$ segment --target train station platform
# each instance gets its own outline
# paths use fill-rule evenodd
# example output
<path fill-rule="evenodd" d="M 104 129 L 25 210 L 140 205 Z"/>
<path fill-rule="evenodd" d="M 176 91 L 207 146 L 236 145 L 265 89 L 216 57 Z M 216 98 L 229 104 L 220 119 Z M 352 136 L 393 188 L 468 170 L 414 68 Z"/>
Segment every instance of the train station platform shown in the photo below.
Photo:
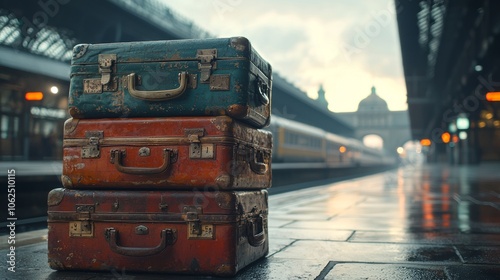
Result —
<path fill-rule="evenodd" d="M 234 279 L 498 279 L 500 274 L 500 163 L 487 163 L 473 166 L 456 166 L 436 165 L 408 166 L 374 175 L 269 196 L 269 228 L 270 252 L 268 256 L 241 271 Z M 6 262 L 2 260 L 2 275 L 8 279 L 205 279 L 210 277 L 149 274 L 136 274 L 125 271 L 87 272 L 56 272 L 47 267 L 46 229 L 18 235 L 16 246 L 16 273 L 6 271 Z M 6 257 L 6 237 L 2 236 L 0 255 Z"/>

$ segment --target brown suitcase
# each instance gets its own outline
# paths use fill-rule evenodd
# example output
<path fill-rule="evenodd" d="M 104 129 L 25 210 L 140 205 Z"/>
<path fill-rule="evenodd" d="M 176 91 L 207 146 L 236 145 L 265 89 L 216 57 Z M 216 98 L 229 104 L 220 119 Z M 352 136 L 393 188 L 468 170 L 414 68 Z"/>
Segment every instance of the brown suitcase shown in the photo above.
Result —
<path fill-rule="evenodd" d="M 51 191 L 48 196 L 48 261 L 51 268 L 58 270 L 103 270 L 160 272 L 215 275 L 228 276 L 236 274 L 239 270 L 268 253 L 267 210 L 267 190 L 256 191 L 220 192 L 163 191 L 73 190 L 59 188 Z"/>
<path fill-rule="evenodd" d="M 271 187 L 271 159 L 272 137 L 270 132 L 252 128 L 226 116 L 212 117 L 133 118 L 113 119 L 68 119 L 64 127 L 63 171 L 62 180 L 64 187 L 73 189 L 138 188 L 164 188 L 186 190 L 201 189 L 224 190 L 261 189 Z"/>

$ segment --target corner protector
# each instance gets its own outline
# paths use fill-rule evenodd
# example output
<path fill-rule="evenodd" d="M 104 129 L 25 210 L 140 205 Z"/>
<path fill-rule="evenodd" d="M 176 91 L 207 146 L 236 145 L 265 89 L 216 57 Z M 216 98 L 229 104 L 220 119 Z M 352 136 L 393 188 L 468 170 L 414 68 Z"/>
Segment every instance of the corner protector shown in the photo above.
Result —
<path fill-rule="evenodd" d="M 251 44 L 249 40 L 245 37 L 232 37 L 230 40 L 230 46 L 239 51 L 246 51 L 251 49 Z"/>
<path fill-rule="evenodd" d="M 49 207 L 58 205 L 61 203 L 64 196 L 64 189 L 62 188 L 58 188 L 51 190 L 48 194 L 47 203 Z"/>
<path fill-rule="evenodd" d="M 73 185 L 72 181 L 70 177 L 66 175 L 62 175 L 61 178 L 61 180 L 63 187 L 68 188 L 72 188 L 73 186 Z"/>

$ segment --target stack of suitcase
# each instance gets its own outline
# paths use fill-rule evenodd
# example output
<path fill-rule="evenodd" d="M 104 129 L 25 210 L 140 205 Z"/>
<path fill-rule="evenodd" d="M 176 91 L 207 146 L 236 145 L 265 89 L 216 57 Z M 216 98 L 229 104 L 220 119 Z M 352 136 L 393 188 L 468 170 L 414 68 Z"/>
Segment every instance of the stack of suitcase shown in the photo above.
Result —
<path fill-rule="evenodd" d="M 268 253 L 267 218 L 267 190 L 271 185 L 271 158 L 272 134 L 260 129 L 270 124 L 271 68 L 252 48 L 247 38 L 235 37 L 224 39 L 189 40 L 79 45 L 74 48 L 71 70 L 69 109 L 72 116 L 64 125 L 63 188 L 53 189 L 48 196 L 49 264 L 53 269 L 140 271 L 220 275 L 231 275 Z"/>

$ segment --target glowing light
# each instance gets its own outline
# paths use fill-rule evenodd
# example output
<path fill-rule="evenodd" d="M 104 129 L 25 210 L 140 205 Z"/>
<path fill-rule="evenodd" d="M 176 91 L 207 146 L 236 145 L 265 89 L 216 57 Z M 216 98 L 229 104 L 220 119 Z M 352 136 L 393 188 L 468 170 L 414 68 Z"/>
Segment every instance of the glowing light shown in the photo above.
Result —
<path fill-rule="evenodd" d="M 489 120 L 493 118 L 493 114 L 490 112 L 489 112 L 484 115 L 485 119 Z"/>
<path fill-rule="evenodd" d="M 404 153 L 404 148 L 402 147 L 398 147 L 397 149 L 397 153 L 401 155 L 402 154 Z"/>
<path fill-rule="evenodd" d="M 500 92 L 488 92 L 486 95 L 486 100 L 492 102 L 500 102 Z"/>
<path fill-rule="evenodd" d="M 444 143 L 446 144 L 450 142 L 451 137 L 450 133 L 446 132 L 444 132 L 441 136 L 441 138 L 443 142 Z"/>
<path fill-rule="evenodd" d="M 500 120 L 495 120 L 493 123 L 495 127 L 500 127 Z"/>
<path fill-rule="evenodd" d="M 479 121 L 478 123 L 478 127 L 480 128 L 484 128 L 486 125 L 487 124 L 483 121 Z"/>
<path fill-rule="evenodd" d="M 341 153 L 345 153 L 346 151 L 346 147 L 344 146 L 340 146 L 339 149 L 340 154 Z"/>
<path fill-rule="evenodd" d="M 463 131 L 459 133 L 459 138 L 462 140 L 466 140 L 467 138 L 467 133 L 464 131 Z"/>
<path fill-rule="evenodd" d="M 449 127 L 449 131 L 452 133 L 455 133 L 457 129 L 456 125 L 453 121 L 451 124 L 450 122 L 448 129 Z"/>
<path fill-rule="evenodd" d="M 30 101 L 39 101 L 43 99 L 43 93 L 41 92 L 26 92 L 25 96 L 25 100 Z"/>
<path fill-rule="evenodd" d="M 474 68 L 476 72 L 481 72 L 483 69 L 484 68 L 480 65 L 476 65 Z"/>
<path fill-rule="evenodd" d="M 453 135 L 452 139 L 453 143 L 458 143 L 459 141 L 459 137 L 457 135 Z"/>
<path fill-rule="evenodd" d="M 420 144 L 423 146 L 430 146 L 432 142 L 431 141 L 430 139 L 421 139 Z"/>
<path fill-rule="evenodd" d="M 470 124 L 469 121 L 469 120 L 465 114 L 460 114 L 456 121 L 456 125 L 459 130 L 464 130 L 468 129 Z"/>
<path fill-rule="evenodd" d="M 59 90 L 58 87 L 54 86 L 53 85 L 50 89 L 51 93 L 56 94 L 60 91 Z"/>

